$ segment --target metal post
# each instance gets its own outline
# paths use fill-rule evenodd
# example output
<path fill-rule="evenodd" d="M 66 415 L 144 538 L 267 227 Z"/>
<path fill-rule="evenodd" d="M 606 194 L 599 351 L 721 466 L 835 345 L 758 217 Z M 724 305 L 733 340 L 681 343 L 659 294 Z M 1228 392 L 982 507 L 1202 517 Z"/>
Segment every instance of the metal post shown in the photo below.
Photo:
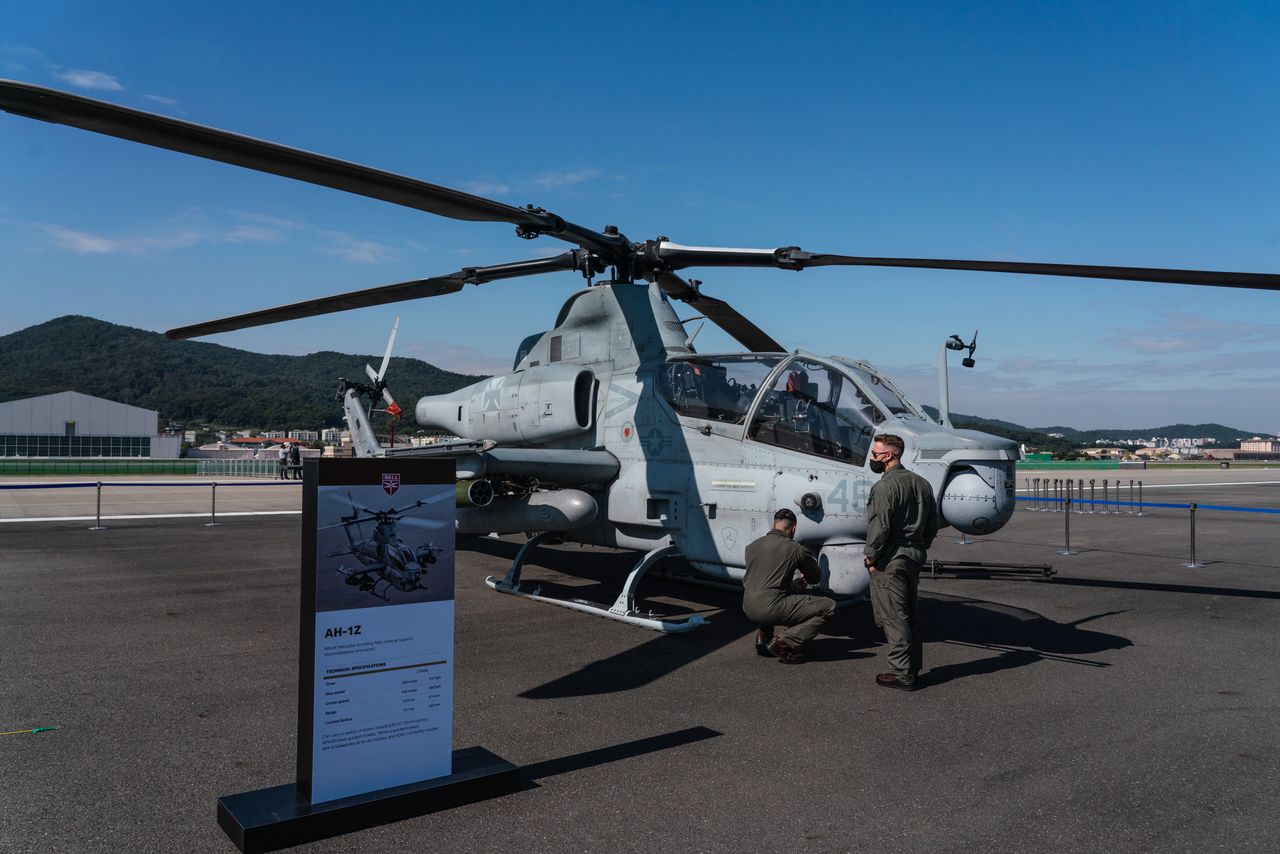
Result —
<path fill-rule="evenodd" d="M 106 530 L 101 524 L 101 513 L 102 491 L 103 484 L 100 481 L 96 483 L 96 518 L 95 525 L 88 530 Z"/>
<path fill-rule="evenodd" d="M 1190 561 L 1182 565 L 1185 568 L 1200 568 L 1206 565 L 1196 561 L 1196 534 L 1195 523 L 1197 504 L 1193 502 L 1189 506 L 1190 528 Z"/>
<path fill-rule="evenodd" d="M 1076 512 L 1079 514 L 1084 514 L 1084 494 L 1083 489 L 1084 483 L 1084 479 L 1082 478 L 1077 481 L 1077 499 L 1078 507 Z"/>
<path fill-rule="evenodd" d="M 1109 483 L 1107 479 L 1103 479 L 1103 490 L 1102 509 L 1098 512 L 1105 516 L 1108 512 L 1107 508 L 1108 498 Z"/>
<path fill-rule="evenodd" d="M 1094 479 L 1090 479 L 1090 496 L 1089 513 L 1091 514 L 1096 513 L 1096 504 L 1095 481 Z"/>
<path fill-rule="evenodd" d="M 1061 508 L 1060 504 L 1061 494 L 1061 478 L 1055 478 L 1053 482 L 1054 496 L 1054 500 L 1052 508 L 1054 512 L 1059 512 Z"/>
<path fill-rule="evenodd" d="M 1032 509 L 1036 511 L 1040 511 L 1040 500 L 1039 496 L 1040 488 L 1040 477 L 1033 478 L 1033 496 Z"/>
<path fill-rule="evenodd" d="M 1032 500 L 1031 483 L 1031 478 L 1024 478 L 1026 486 L 1025 488 L 1028 495 L 1028 501 L 1025 509 L 1034 510 L 1034 504 Z"/>
<path fill-rule="evenodd" d="M 1134 480 L 1130 478 L 1129 485 L 1129 498 L 1127 514 L 1133 515 L 1134 511 Z"/>
<path fill-rule="evenodd" d="M 1144 516 L 1143 507 L 1143 483 L 1140 479 L 1138 482 L 1138 509 L 1137 516 Z"/>
<path fill-rule="evenodd" d="M 1057 551 L 1058 554 L 1065 555 L 1075 555 L 1079 552 L 1071 549 L 1070 542 L 1070 520 L 1072 499 L 1069 493 L 1065 499 L 1064 526 L 1065 524 L 1064 541 L 1064 548 Z"/>
<path fill-rule="evenodd" d="M 215 482 L 211 482 L 211 521 L 204 526 L 208 527 L 217 526 L 220 524 L 216 521 L 216 489 L 218 484 Z"/>

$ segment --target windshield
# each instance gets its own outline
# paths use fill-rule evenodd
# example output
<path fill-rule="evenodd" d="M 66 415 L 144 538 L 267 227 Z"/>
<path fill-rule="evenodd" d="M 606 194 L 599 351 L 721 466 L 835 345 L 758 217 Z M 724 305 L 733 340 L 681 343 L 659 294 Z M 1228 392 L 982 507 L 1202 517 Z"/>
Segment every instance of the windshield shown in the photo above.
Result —
<path fill-rule="evenodd" d="M 888 410 L 891 415 L 922 415 L 910 404 L 889 384 L 888 380 L 871 370 L 865 364 L 844 360 L 839 360 L 841 364 L 861 382 L 867 389 L 871 391 Z"/>
<path fill-rule="evenodd" d="M 678 414 L 689 417 L 738 424 L 744 423 L 747 412 L 765 379 L 781 360 L 780 356 L 733 355 L 720 357 L 712 356 L 685 358 L 669 361 L 659 370 L 658 390 Z"/>
<path fill-rule="evenodd" d="M 863 465 L 875 432 L 875 426 L 885 420 L 885 415 L 840 369 L 811 360 L 801 358 L 790 362 L 762 399 L 748 433 L 750 439 L 804 453 Z"/>

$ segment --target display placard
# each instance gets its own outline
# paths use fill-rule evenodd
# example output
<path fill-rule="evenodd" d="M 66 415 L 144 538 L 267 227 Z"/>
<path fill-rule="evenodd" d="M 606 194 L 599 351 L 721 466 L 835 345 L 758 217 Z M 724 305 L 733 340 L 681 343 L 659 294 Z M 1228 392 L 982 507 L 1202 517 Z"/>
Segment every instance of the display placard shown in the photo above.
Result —
<path fill-rule="evenodd" d="M 455 540 L 455 470 L 453 461 L 400 459 L 320 459 L 305 467 L 304 497 L 297 793 L 314 804 L 451 775 Z"/>

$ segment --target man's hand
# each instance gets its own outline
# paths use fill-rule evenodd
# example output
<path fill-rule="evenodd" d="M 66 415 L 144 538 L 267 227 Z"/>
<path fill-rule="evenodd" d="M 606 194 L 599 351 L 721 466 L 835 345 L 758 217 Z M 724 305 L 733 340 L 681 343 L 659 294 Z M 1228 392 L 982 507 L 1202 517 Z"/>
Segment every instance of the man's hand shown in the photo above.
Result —
<path fill-rule="evenodd" d="M 867 570 L 869 574 L 875 574 L 878 570 L 874 563 L 869 559 L 864 559 L 864 565 Z"/>

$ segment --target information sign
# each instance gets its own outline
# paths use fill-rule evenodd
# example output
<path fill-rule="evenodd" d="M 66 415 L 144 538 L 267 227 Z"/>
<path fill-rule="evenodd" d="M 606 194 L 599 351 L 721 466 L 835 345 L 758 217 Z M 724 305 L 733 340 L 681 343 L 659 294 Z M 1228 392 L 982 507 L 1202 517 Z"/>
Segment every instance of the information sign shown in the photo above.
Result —
<path fill-rule="evenodd" d="M 314 804 L 451 775 L 455 540 L 455 474 L 453 461 L 377 459 L 322 459 L 307 469 L 304 490 L 298 768 L 297 792 Z"/>

